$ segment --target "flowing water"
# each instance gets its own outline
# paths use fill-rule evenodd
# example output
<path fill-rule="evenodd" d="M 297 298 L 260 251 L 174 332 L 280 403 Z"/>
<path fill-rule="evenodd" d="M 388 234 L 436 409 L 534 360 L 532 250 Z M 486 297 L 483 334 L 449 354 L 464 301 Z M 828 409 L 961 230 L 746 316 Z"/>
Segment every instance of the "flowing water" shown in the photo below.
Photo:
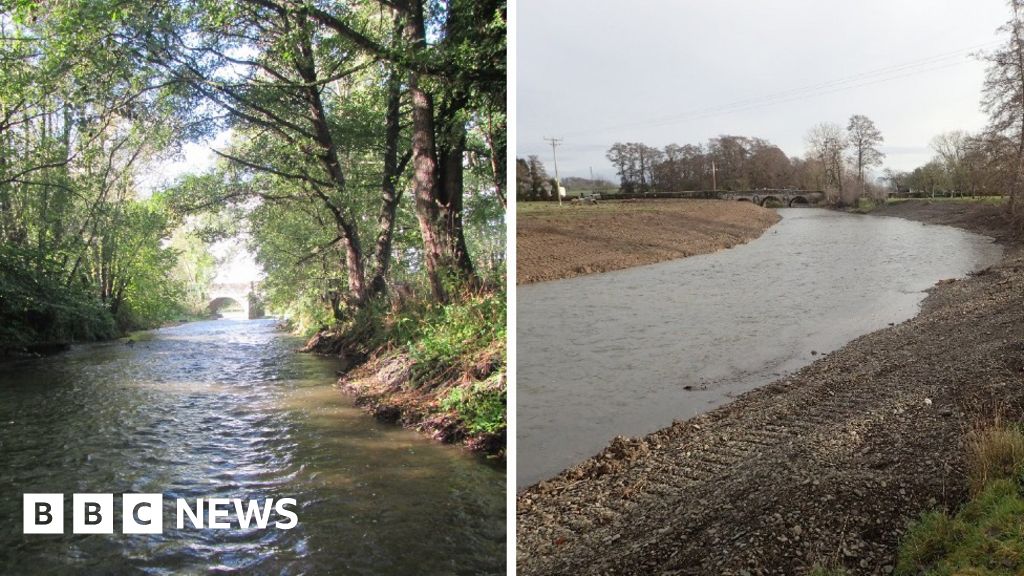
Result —
<path fill-rule="evenodd" d="M 294 353 L 300 342 L 275 330 L 273 321 L 220 320 L 192 323 L 136 335 L 138 341 L 79 346 L 65 354 L 0 366 L 0 573 L 35 574 L 428 574 L 475 574 L 505 571 L 505 473 L 458 448 L 439 445 L 411 431 L 377 423 L 331 386 L 337 366 L 332 360 Z M 296 498 L 299 523 L 294 529 L 194 529 L 176 529 L 175 497 L 194 498 Z M 115 493 L 115 529 L 112 535 L 71 535 L 71 493 Z M 22 493 L 65 493 L 64 535 L 22 535 Z M 121 534 L 121 493 L 164 493 L 164 532 L 158 535 Z"/>
<path fill-rule="evenodd" d="M 640 436 L 723 404 L 740 393 L 772 381 L 813 361 L 816 354 L 833 351 L 856 337 L 915 316 L 926 290 L 941 279 L 959 277 L 997 261 L 1002 250 L 988 238 L 949 227 L 928 225 L 895 218 L 850 215 L 825 209 L 779 209 L 783 219 L 756 241 L 726 251 L 608 273 L 519 287 L 517 297 L 517 486 L 523 487 L 551 476 L 602 449 L 615 435 Z"/>

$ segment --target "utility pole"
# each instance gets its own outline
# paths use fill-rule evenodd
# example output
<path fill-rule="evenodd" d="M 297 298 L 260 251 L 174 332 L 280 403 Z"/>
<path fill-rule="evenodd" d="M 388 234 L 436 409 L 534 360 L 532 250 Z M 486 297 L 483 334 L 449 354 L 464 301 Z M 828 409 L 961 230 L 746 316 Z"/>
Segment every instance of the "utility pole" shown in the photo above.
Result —
<path fill-rule="evenodd" d="M 549 141 L 552 147 L 556 184 L 556 188 L 555 193 L 558 199 L 559 205 L 562 206 L 561 188 L 558 170 L 556 148 L 562 142 L 563 138 L 546 138 L 545 136 L 544 140 Z"/>

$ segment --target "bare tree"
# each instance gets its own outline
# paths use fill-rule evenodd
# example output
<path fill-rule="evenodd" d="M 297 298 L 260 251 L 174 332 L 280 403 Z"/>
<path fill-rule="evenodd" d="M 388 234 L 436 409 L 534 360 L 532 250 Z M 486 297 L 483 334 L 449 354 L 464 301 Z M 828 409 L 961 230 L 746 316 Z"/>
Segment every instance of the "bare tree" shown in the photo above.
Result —
<path fill-rule="evenodd" d="M 841 197 L 843 181 L 842 155 L 848 144 L 845 134 L 841 126 L 833 123 L 822 123 L 813 127 L 809 132 L 806 138 L 809 155 L 820 163 L 822 170 L 822 188 L 839 191 Z"/>
<path fill-rule="evenodd" d="M 877 128 L 872 120 L 863 115 L 856 114 L 851 116 L 847 127 L 848 141 L 851 151 L 850 159 L 855 171 L 857 183 L 863 188 L 865 182 L 864 173 L 867 168 L 880 165 L 885 155 L 877 148 L 884 140 L 881 133 Z"/>
<path fill-rule="evenodd" d="M 1014 167 L 1010 181 L 1010 210 L 1015 218 L 1024 218 L 1024 145 L 1024 46 L 1022 14 L 1024 0 L 1009 0 L 1012 18 L 998 30 L 1008 36 L 1007 41 L 994 52 L 985 56 L 989 64 L 983 89 L 982 107 L 989 116 L 989 132 L 1006 138 L 1014 142 L 1012 161 Z"/>
<path fill-rule="evenodd" d="M 931 146 L 944 166 L 953 193 L 964 194 L 970 190 L 969 167 L 967 163 L 969 136 L 966 132 L 957 130 L 943 133 L 934 137 L 931 142 Z"/>

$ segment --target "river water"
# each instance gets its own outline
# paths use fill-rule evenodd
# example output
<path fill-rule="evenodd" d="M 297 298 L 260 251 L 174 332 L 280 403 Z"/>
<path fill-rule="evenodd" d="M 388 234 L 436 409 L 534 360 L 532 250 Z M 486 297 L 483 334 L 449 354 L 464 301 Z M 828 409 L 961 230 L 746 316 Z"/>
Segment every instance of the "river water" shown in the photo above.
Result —
<path fill-rule="evenodd" d="M 639 436 L 726 403 L 740 393 L 768 383 L 813 361 L 818 354 L 836 350 L 856 337 L 915 316 L 927 289 L 942 279 L 958 277 L 997 262 L 1002 250 L 991 239 L 950 227 L 929 225 L 895 218 L 853 215 L 820 209 L 779 209 L 783 219 L 757 240 L 729 250 L 625 270 L 519 287 L 517 298 L 517 486 L 521 488 L 551 476 L 603 449 L 616 435 Z"/>
<path fill-rule="evenodd" d="M 0 366 L 0 569 L 0 573 L 35 574 L 473 574 L 505 571 L 505 473 L 458 448 L 440 445 L 414 432 L 374 421 L 331 386 L 338 366 L 331 360 L 293 352 L 301 342 L 275 330 L 273 320 L 196 322 L 137 335 L 133 347 L 122 342 L 81 346 L 58 356 Z M 175 497 L 196 498 L 296 498 L 298 526 L 290 530 L 272 528 L 240 530 L 176 529 Z M 71 535 L 71 493 L 115 493 L 114 535 Z M 22 535 L 22 493 L 65 493 L 65 535 Z M 159 535 L 121 534 L 121 493 L 164 493 L 164 533 Z"/>

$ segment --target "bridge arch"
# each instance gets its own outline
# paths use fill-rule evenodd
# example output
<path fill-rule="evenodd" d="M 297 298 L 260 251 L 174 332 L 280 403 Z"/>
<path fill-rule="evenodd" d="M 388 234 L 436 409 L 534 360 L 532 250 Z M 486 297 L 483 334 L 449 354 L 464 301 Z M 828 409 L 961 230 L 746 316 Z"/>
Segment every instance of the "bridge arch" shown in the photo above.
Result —
<path fill-rule="evenodd" d="M 810 205 L 810 202 L 806 196 L 798 195 L 791 198 L 788 203 L 788 207 L 792 207 L 796 204 Z"/>
<path fill-rule="evenodd" d="M 249 283 L 225 283 L 221 284 L 214 284 L 209 287 L 207 310 L 209 313 L 214 314 L 219 310 L 228 306 L 233 302 L 241 306 L 246 318 L 253 318 L 257 316 L 253 313 L 259 311 L 251 309 L 251 296 L 254 291 L 254 286 Z"/>
<path fill-rule="evenodd" d="M 736 198 L 737 201 L 742 202 L 753 202 L 752 198 L 746 197 L 741 196 Z"/>
<path fill-rule="evenodd" d="M 207 312 L 212 315 L 217 314 L 222 310 L 232 307 L 234 305 L 241 307 L 243 311 L 248 315 L 248 299 L 240 299 L 234 296 L 224 295 L 212 297 L 206 307 Z"/>
<path fill-rule="evenodd" d="M 785 203 L 781 201 L 778 197 L 771 195 L 761 198 L 759 205 L 766 206 L 769 202 L 773 202 L 784 205 Z"/>

